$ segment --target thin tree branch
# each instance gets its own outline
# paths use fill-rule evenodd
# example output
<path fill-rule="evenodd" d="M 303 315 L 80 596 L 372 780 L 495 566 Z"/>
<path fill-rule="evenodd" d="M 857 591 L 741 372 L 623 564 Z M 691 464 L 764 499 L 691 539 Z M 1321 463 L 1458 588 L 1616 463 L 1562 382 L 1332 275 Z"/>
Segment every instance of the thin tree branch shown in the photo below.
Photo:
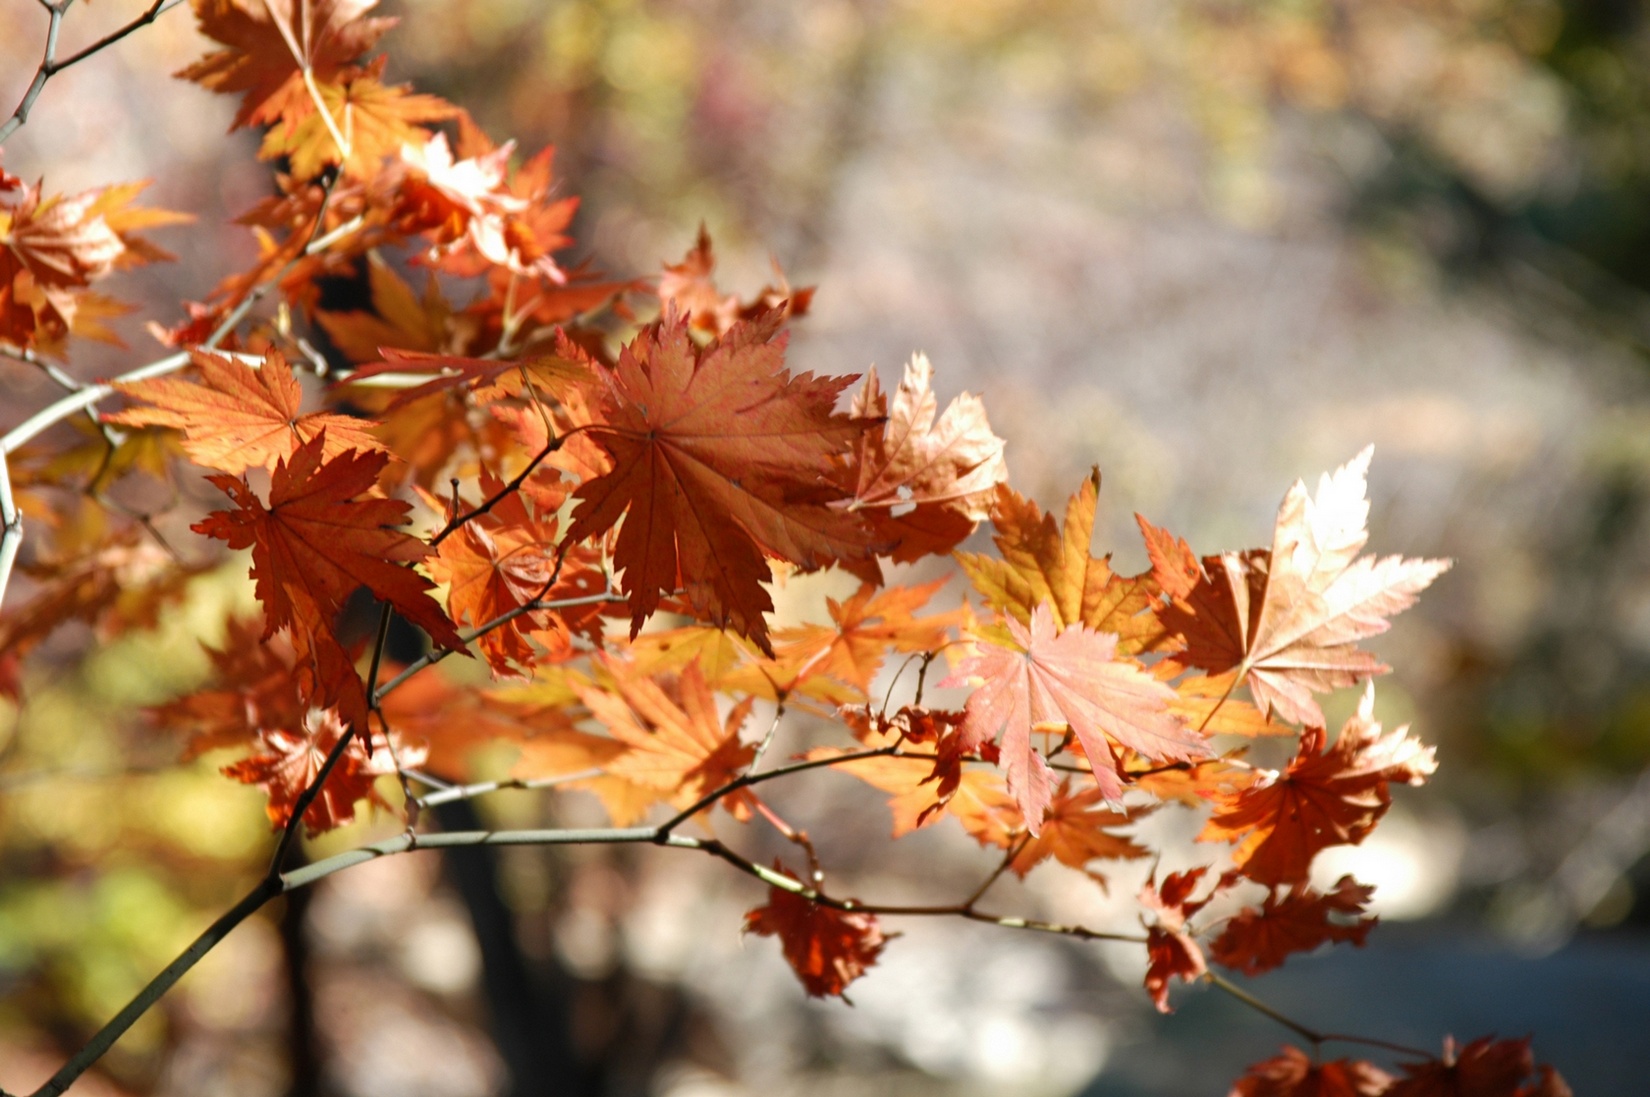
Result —
<path fill-rule="evenodd" d="M 8 120 L 0 125 L 0 143 L 26 123 L 35 102 L 51 77 L 114 44 L 180 4 L 184 0 L 156 0 L 138 17 L 81 50 L 63 59 L 57 59 L 56 52 L 61 22 L 69 6 L 69 0 L 57 5 L 42 1 L 50 16 L 43 59 L 22 99 Z"/>
<path fill-rule="evenodd" d="M 1211 971 L 1206 971 L 1203 976 L 1205 981 L 1311 1042 L 1315 1047 L 1328 1042 L 1344 1042 L 1379 1048 L 1424 1059 L 1432 1058 L 1430 1052 L 1405 1045 L 1377 1039 L 1337 1033 L 1322 1033 L 1293 1019 L 1229 980 Z"/>

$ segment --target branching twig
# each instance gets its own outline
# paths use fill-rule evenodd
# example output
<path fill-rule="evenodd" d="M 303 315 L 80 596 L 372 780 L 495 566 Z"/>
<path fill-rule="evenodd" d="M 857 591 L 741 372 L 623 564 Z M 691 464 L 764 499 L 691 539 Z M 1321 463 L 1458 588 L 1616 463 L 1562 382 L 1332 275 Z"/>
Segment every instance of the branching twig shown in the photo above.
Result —
<path fill-rule="evenodd" d="M 0 124 L 0 143 L 5 140 L 26 122 L 35 102 L 52 76 L 114 44 L 140 28 L 151 23 L 163 13 L 180 4 L 183 0 L 156 0 L 138 17 L 69 57 L 60 59 L 56 55 L 62 20 L 73 0 L 58 0 L 54 4 L 41 0 L 49 15 L 47 37 L 42 60 L 29 86 L 9 119 Z"/>

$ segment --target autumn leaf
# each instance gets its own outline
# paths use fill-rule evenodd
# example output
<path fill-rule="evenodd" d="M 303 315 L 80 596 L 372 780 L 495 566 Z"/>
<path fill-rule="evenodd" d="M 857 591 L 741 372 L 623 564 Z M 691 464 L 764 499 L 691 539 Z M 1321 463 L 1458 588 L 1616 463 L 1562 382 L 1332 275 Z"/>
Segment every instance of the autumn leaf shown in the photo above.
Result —
<path fill-rule="evenodd" d="M 1002 559 L 971 553 L 956 553 L 957 562 L 989 605 L 1027 625 L 1036 607 L 1046 606 L 1057 628 L 1082 624 L 1093 630 L 1118 634 L 1121 654 L 1134 655 L 1155 649 L 1164 632 L 1150 611 L 1159 593 L 1151 574 L 1126 578 L 1111 572 L 1109 557 L 1095 558 L 1089 552 L 1094 533 L 1100 480 L 1097 468 L 1068 502 L 1063 525 L 1005 485 L 997 487 L 991 509 L 995 541 Z"/>
<path fill-rule="evenodd" d="M 1237 684 L 1235 671 L 1212 677 L 1188 675 L 1174 683 L 1175 697 L 1169 706 L 1187 725 L 1209 736 L 1224 734 L 1248 737 L 1291 735 L 1296 732 L 1288 725 L 1269 719 L 1247 700 L 1232 695 Z M 1156 664 L 1155 673 L 1161 679 L 1166 672 L 1180 670 L 1167 659 Z"/>
<path fill-rule="evenodd" d="M 297 449 L 289 460 L 276 461 L 267 508 L 243 479 L 220 475 L 209 478 L 235 502 L 235 510 L 214 512 L 192 527 L 195 531 L 227 542 L 232 549 L 252 549 L 254 589 L 266 612 L 265 636 L 283 627 L 306 633 L 329 631 L 332 618 L 353 591 L 363 585 L 425 631 L 443 648 L 463 646 L 455 627 L 427 592 L 434 584 L 403 564 L 421 561 L 431 552 L 426 544 L 391 527 L 405 523 L 410 507 L 405 502 L 367 497 L 389 455 L 352 450 L 328 461 L 324 456 L 328 443 L 324 429 Z"/>
<path fill-rule="evenodd" d="M 1437 768 L 1432 749 L 1409 737 L 1405 726 L 1385 735 L 1373 718 L 1373 683 L 1366 688 L 1357 712 L 1347 722 L 1333 745 L 1326 748 L 1323 728 L 1308 728 L 1302 735 L 1298 753 L 1286 770 L 1271 780 L 1219 798 L 1198 840 L 1236 842 L 1232 857 L 1245 876 L 1270 886 L 1305 883 L 1316 852 L 1329 846 L 1361 843 L 1392 802 L 1387 785 L 1394 781 L 1418 785 Z"/>
<path fill-rule="evenodd" d="M 233 617 L 228 620 L 222 648 L 205 646 L 215 674 L 210 685 L 193 693 L 147 710 L 151 723 L 169 734 L 188 734 L 182 757 L 186 761 L 211 750 L 248 746 L 262 729 L 299 727 L 307 714 L 292 676 L 296 660 L 290 646 L 275 638 L 263 638 L 261 620 Z"/>
<path fill-rule="evenodd" d="M 44 195 L 42 189 L 0 169 L 0 338 L 18 347 L 58 352 L 64 339 L 72 333 L 124 345 L 101 321 L 131 311 L 129 307 L 86 288 L 115 271 L 173 258 L 138 234 L 139 230 L 192 221 L 188 214 L 131 205 L 148 182 L 129 183 L 89 190 L 73 196 Z"/>
<path fill-rule="evenodd" d="M 1312 951 L 1324 943 L 1349 941 L 1360 948 L 1378 919 L 1363 913 L 1373 894 L 1373 887 L 1358 884 L 1350 875 L 1342 877 L 1331 891 L 1323 894 L 1302 886 L 1267 895 L 1260 908 L 1246 908 L 1231 920 L 1210 947 L 1210 954 L 1220 964 L 1254 976 L 1282 965 L 1289 954 Z"/>
<path fill-rule="evenodd" d="M 879 537 L 895 546 L 890 554 L 896 562 L 909 562 L 926 555 L 948 552 L 988 514 L 993 490 L 1007 478 L 1003 457 L 1004 441 L 992 432 L 981 400 L 967 392 L 955 398 L 936 421 L 938 402 L 932 390 L 932 367 L 924 354 L 912 358 L 891 402 L 882 392 L 874 369 L 869 371 L 849 411 L 854 418 L 879 424 L 859 439 L 852 468 L 853 498 L 847 507 L 862 514 Z"/>
<path fill-rule="evenodd" d="M 117 390 L 146 404 L 106 416 L 105 421 L 123 426 L 162 427 L 183 431 L 183 450 L 198 464 L 237 476 L 253 466 L 274 470 L 278 461 L 290 459 L 303 444 L 325 433 L 322 461 L 330 461 L 351 450 L 383 451 L 385 446 L 368 432 L 374 421 L 321 412 L 299 415 L 303 392 L 281 352 L 271 348 L 257 370 L 237 359 L 200 350 L 190 353 L 201 382 L 165 377 L 115 385 Z"/>
<path fill-rule="evenodd" d="M 1171 873 L 1156 885 L 1149 881 L 1142 889 L 1138 901 L 1156 914 L 1156 923 L 1149 927 L 1147 944 L 1148 966 L 1144 983 L 1159 1013 L 1173 1012 L 1168 1003 L 1168 981 L 1176 976 L 1189 983 L 1207 972 L 1207 966 L 1201 949 L 1191 934 L 1188 922 L 1218 894 L 1231 886 L 1236 880 L 1235 874 L 1229 873 L 1218 878 L 1208 893 L 1195 899 L 1208 868 L 1204 866 L 1180 872 Z"/>
<path fill-rule="evenodd" d="M 345 177 L 369 181 L 376 175 L 384 159 L 399 152 L 405 144 L 424 141 L 429 133 L 421 124 L 452 118 L 458 109 L 438 97 L 410 92 L 409 86 L 382 84 L 383 58 L 364 68 L 344 68 L 334 78 L 316 82 L 320 100 L 332 120 L 332 126 L 317 109 L 304 113 L 288 108 L 283 123 L 267 131 L 258 154 L 264 160 L 284 158 L 294 179 L 311 180 L 329 166 L 339 165 Z M 347 155 L 336 139 L 335 127 L 347 141 Z"/>
<path fill-rule="evenodd" d="M 695 331 L 718 336 L 723 335 L 740 320 L 754 320 L 772 309 L 779 309 L 787 316 L 801 316 L 807 313 L 814 291 L 812 287 L 793 290 L 775 264 L 778 285 L 764 287 L 750 303 L 742 304 L 737 294 L 724 294 L 717 289 L 714 279 L 716 262 L 712 242 L 706 227 L 701 223 L 695 245 L 678 265 L 665 265 L 659 281 L 657 292 L 666 309 L 686 317 Z"/>
<path fill-rule="evenodd" d="M 977 744 L 991 741 L 1006 726 L 1000 750 L 1010 786 L 1034 836 L 1039 832 L 1052 787 L 1051 772 L 1032 739 L 1032 731 L 1070 728 L 1091 766 L 1102 797 L 1115 803 L 1123 794 L 1115 742 L 1153 760 L 1189 760 L 1205 754 L 1202 740 L 1168 711 L 1174 693 L 1130 661 L 1117 658 L 1117 636 L 1074 625 L 1057 634 L 1050 609 L 1040 604 L 1032 613 L 1030 630 L 1011 618 L 1006 621 L 1012 647 L 985 642 L 940 685 L 975 687 L 965 706 L 964 743 Z"/>
<path fill-rule="evenodd" d="M 336 311 L 318 309 L 314 316 L 334 346 L 355 364 L 378 363 L 381 347 L 422 352 L 460 351 L 465 334 L 450 302 L 446 299 L 433 273 L 429 275 L 421 297 L 377 253 L 368 253 L 366 270 L 372 310 Z M 344 381 L 359 380 L 358 374 L 352 373 Z"/>
<path fill-rule="evenodd" d="M 550 595 L 558 557 L 557 525 L 554 514 L 561 493 L 552 493 L 531 510 L 520 489 L 503 495 L 505 483 L 484 468 L 479 482 L 484 499 L 499 499 L 490 511 L 471 518 L 446 537 L 425 564 L 436 582 L 448 585 L 448 611 L 453 621 L 475 628 Z M 514 674 L 531 667 L 539 655 L 527 638 L 532 631 L 553 628 L 551 611 L 527 612 L 479 636 L 477 642 L 496 677 Z"/>
<path fill-rule="evenodd" d="M 257 754 L 223 768 L 223 774 L 244 783 L 261 785 L 268 795 L 267 813 L 275 830 L 284 827 L 292 816 L 301 795 L 315 781 L 329 753 L 335 748 L 346 727 L 332 710 L 309 709 L 300 727 L 260 729 Z M 353 738 L 304 815 L 305 828 L 310 837 L 354 820 L 356 802 L 364 799 L 387 807 L 372 789 L 377 777 L 395 772 L 395 756 L 405 765 L 415 767 L 424 760 L 423 750 L 405 745 L 394 751 L 382 748 L 369 753 L 360 736 Z"/>
<path fill-rule="evenodd" d="M 1367 541 L 1366 477 L 1372 446 L 1331 474 L 1322 476 L 1315 499 L 1298 480 L 1280 506 L 1270 555 L 1224 553 L 1214 568 L 1199 567 L 1192 591 L 1186 592 L 1189 550 L 1177 554 L 1179 562 L 1156 567 L 1159 583 L 1168 584 L 1171 571 L 1179 573 L 1175 611 L 1164 615 L 1165 625 L 1187 637 L 1187 661 L 1217 675 L 1235 667 L 1263 713 L 1275 711 L 1288 721 L 1321 727 L 1324 717 L 1312 695 L 1350 685 L 1390 669 L 1355 645 L 1360 640 L 1387 630 L 1391 616 L 1413 604 L 1417 594 L 1450 566 L 1450 561 L 1357 556 Z"/>
<path fill-rule="evenodd" d="M 201 33 L 224 46 L 175 74 L 220 94 L 239 94 L 243 97 L 230 129 L 251 125 L 267 125 L 304 116 L 314 110 L 302 76 L 306 66 L 318 81 L 330 81 L 338 71 L 361 56 L 397 21 L 393 18 L 365 17 L 378 0 L 192 0 Z"/>
<path fill-rule="evenodd" d="M 614 738 L 625 744 L 628 750 L 605 765 L 610 773 L 654 791 L 656 799 L 667 799 L 678 807 L 687 807 L 709 791 L 725 786 L 748 767 L 754 755 L 754 746 L 740 743 L 739 731 L 750 710 L 750 701 L 734 706 L 725 721 L 718 716 L 715 699 L 696 664 L 689 664 L 675 680 L 650 678 L 619 660 L 597 656 L 597 664 L 612 681 L 611 687 L 576 686 L 578 697 Z M 749 795 L 735 793 L 720 802 L 737 817 L 744 818 L 749 809 Z"/>
<path fill-rule="evenodd" d="M 1010 862 L 1010 869 L 1022 878 L 1036 865 L 1049 858 L 1085 874 L 1105 886 L 1105 878 L 1088 867 L 1096 860 L 1131 860 L 1149 856 L 1150 852 L 1127 837 L 1111 833 L 1111 828 L 1127 826 L 1147 812 L 1118 811 L 1104 806 L 1100 789 L 1090 788 L 1073 793 L 1066 781 L 1055 793 L 1040 832 L 1028 841 Z"/>
<path fill-rule="evenodd" d="M 1245 1075 L 1231 1089 L 1228 1097 L 1379 1097 L 1393 1081 L 1390 1075 L 1366 1061 L 1342 1059 L 1319 1063 L 1296 1047 L 1285 1046 L 1279 1056 L 1250 1066 Z"/>
<path fill-rule="evenodd" d="M 559 396 L 567 386 L 590 381 L 591 371 L 583 354 L 536 354 L 513 360 L 469 358 L 464 356 L 428 353 L 385 346 L 380 348 L 381 361 L 354 371 L 348 379 L 348 383 L 357 383 L 385 373 L 429 375 L 432 379 L 401 392 L 389 406 L 397 408 L 440 392 L 464 390 L 480 391 L 487 396 L 508 390 L 521 395 L 529 384 L 540 396 Z M 508 386 L 511 379 L 522 379 L 518 384 Z"/>
<path fill-rule="evenodd" d="M 1392 1084 L 1382 1097 L 1570 1097 L 1570 1089 L 1556 1071 L 1544 1064 L 1538 1072 L 1528 1038 L 1498 1041 L 1486 1035 L 1457 1050 L 1452 1038 L 1446 1038 L 1443 1057 L 1425 1062 L 1400 1064 L 1405 1076 Z M 1538 1075 L 1534 1081 L 1525 1082 L 1532 1073 Z"/>
<path fill-rule="evenodd" d="M 831 407 L 850 378 L 793 377 L 783 366 L 783 340 L 773 338 L 777 314 L 760 323 L 738 325 L 719 340 L 698 348 L 679 317 L 648 329 L 624 350 L 615 368 L 600 367 L 592 402 L 597 422 L 590 434 L 612 462 L 612 469 L 580 486 L 568 536 L 576 541 L 600 535 L 621 521 L 614 554 L 632 613 L 632 637 L 658 606 L 662 596 L 680 588 L 709 622 L 737 630 L 772 655 L 764 614 L 774 606 L 762 583 L 770 575 L 766 555 L 788 561 L 806 572 L 839 560 L 868 559 L 875 545 L 854 517 L 828 505 L 837 497 L 828 480 L 833 458 L 850 444 L 857 429 Z"/>
<path fill-rule="evenodd" d="M 957 621 L 956 613 L 936 613 L 921 617 L 914 615 L 950 580 L 943 578 L 917 587 L 891 587 L 879 592 L 867 583 L 845 602 L 827 598 L 827 609 L 833 625 L 810 625 L 776 630 L 778 659 L 798 671 L 839 680 L 852 686 L 863 700 L 889 651 L 910 653 L 938 651 L 949 640 L 949 630 Z"/>
<path fill-rule="evenodd" d="M 787 889 L 771 885 L 767 904 L 746 913 L 745 931 L 780 938 L 783 954 L 811 997 L 843 996 L 845 988 L 876 962 L 887 940 L 880 930 L 875 915 L 857 911 L 844 911 L 820 904 Z"/>

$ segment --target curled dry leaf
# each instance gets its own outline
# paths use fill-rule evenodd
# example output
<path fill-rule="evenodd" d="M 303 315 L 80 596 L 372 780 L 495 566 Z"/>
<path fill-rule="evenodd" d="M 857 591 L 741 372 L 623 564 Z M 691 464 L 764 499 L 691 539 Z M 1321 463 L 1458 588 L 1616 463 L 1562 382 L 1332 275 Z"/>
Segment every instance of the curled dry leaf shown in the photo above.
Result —
<path fill-rule="evenodd" d="M 1400 1065 L 1405 1075 L 1383 1093 L 1383 1097 L 1570 1097 L 1570 1088 L 1553 1068 L 1544 1064 L 1537 1070 L 1528 1038 L 1497 1041 L 1493 1036 L 1484 1036 L 1457 1050 L 1452 1038 L 1446 1037 L 1443 1055 L 1439 1059 Z"/>

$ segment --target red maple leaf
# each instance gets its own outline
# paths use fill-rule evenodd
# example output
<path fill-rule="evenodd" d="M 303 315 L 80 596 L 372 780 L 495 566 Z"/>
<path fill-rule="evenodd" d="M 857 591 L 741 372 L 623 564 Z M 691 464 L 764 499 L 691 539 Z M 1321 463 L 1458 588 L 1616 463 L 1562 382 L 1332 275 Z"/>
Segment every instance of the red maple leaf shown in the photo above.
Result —
<path fill-rule="evenodd" d="M 1129 577 L 1114 574 L 1108 557 L 1094 557 L 1090 550 L 1096 522 L 1100 482 L 1099 470 L 1095 468 L 1068 502 L 1063 523 L 1005 485 L 997 486 L 992 502 L 993 539 L 1002 558 L 957 552 L 956 560 L 988 604 L 1023 623 L 1029 623 L 1034 608 L 1046 605 L 1056 626 L 1063 628 L 1079 623 L 1098 631 L 1118 634 L 1120 652 L 1131 656 L 1158 649 L 1166 634 L 1150 609 L 1159 601 L 1157 584 L 1151 573 Z"/>
<path fill-rule="evenodd" d="M 258 738 L 259 752 L 222 770 L 225 775 L 244 783 L 261 785 L 268 794 L 267 812 L 275 830 L 287 825 L 302 793 L 312 784 L 346 728 L 335 712 L 324 709 L 310 709 L 298 728 L 261 728 Z M 360 735 L 352 740 L 305 813 L 303 822 L 310 836 L 354 820 L 354 804 L 363 798 L 384 806 L 372 788 L 378 776 L 395 772 L 394 756 L 407 766 L 416 766 L 424 760 L 423 750 L 405 745 L 392 752 L 380 738 L 378 751 L 371 753 Z"/>
<path fill-rule="evenodd" d="M 767 905 L 746 912 L 745 930 L 764 936 L 779 936 L 784 955 L 811 997 L 844 996 L 844 989 L 875 963 L 886 942 L 874 914 L 841 910 L 815 902 L 792 891 L 772 885 Z"/>
<path fill-rule="evenodd" d="M 1270 886 L 1305 883 L 1315 853 L 1328 846 L 1360 843 L 1391 804 L 1388 784 L 1395 781 L 1418 785 L 1436 768 L 1432 749 L 1409 737 L 1405 726 L 1385 735 L 1373 718 L 1373 683 L 1369 684 L 1356 714 L 1348 720 L 1334 744 L 1326 749 L 1323 728 L 1309 728 L 1303 733 L 1296 758 L 1275 778 L 1217 798 L 1216 809 L 1198 839 L 1206 841 L 1237 841 L 1232 857 L 1245 876 Z"/>
<path fill-rule="evenodd" d="M 1245 1076 L 1232 1086 L 1229 1097 L 1379 1097 L 1393 1081 L 1391 1076 L 1367 1061 L 1342 1059 L 1319 1063 L 1296 1047 L 1285 1046 L 1279 1056 L 1250 1066 Z"/>
<path fill-rule="evenodd" d="M 1112 741 L 1154 760 L 1189 760 L 1204 754 L 1203 740 L 1172 715 L 1169 705 L 1175 694 L 1129 660 L 1117 659 L 1117 636 L 1074 625 L 1057 634 L 1049 608 L 1040 604 L 1032 611 L 1029 631 L 1012 618 L 1005 621 L 1012 646 L 981 642 L 972 658 L 963 661 L 942 686 L 976 686 L 967 701 L 963 737 L 969 747 L 989 742 L 1005 727 L 1000 752 L 1010 785 L 1033 835 L 1039 832 L 1052 787 L 1051 772 L 1032 739 L 1032 731 L 1070 728 L 1089 762 L 1102 795 L 1113 802 L 1121 798 L 1120 759 Z"/>
<path fill-rule="evenodd" d="M 237 504 L 235 510 L 214 512 L 192 527 L 195 531 L 227 542 L 232 549 L 252 548 L 255 591 L 266 612 L 266 636 L 285 626 L 297 633 L 329 633 L 332 617 L 350 594 L 363 585 L 431 635 L 436 644 L 454 649 L 463 646 L 455 628 L 428 593 L 433 583 L 402 564 L 424 559 L 431 550 L 422 542 L 391 527 L 405 523 L 410 507 L 404 502 L 367 496 L 388 459 L 388 454 L 352 451 L 326 461 L 327 436 L 323 430 L 297 449 L 290 460 L 277 461 L 266 507 L 243 479 L 222 475 L 209 478 Z"/>
<path fill-rule="evenodd" d="M 558 556 L 557 522 L 553 514 L 564 497 L 561 488 L 530 480 L 518 490 L 502 496 L 492 509 L 469 520 L 444 539 L 425 564 L 436 581 L 448 585 L 448 608 L 453 620 L 475 628 L 540 599 L 565 594 L 578 583 L 582 594 L 584 582 L 570 573 L 557 579 L 557 591 L 549 587 Z M 523 614 L 479 636 L 477 642 L 496 676 L 505 676 L 533 666 L 540 654 L 526 638 L 536 631 L 567 629 L 557 614 L 544 609 Z M 497 498 L 505 486 L 499 478 L 484 468 L 479 481 L 484 498 Z M 531 509 L 523 493 L 530 491 L 534 497 Z"/>
<path fill-rule="evenodd" d="M 1168 1003 L 1168 983 L 1176 975 L 1188 983 L 1205 974 L 1207 967 L 1202 951 L 1189 930 L 1188 922 L 1220 892 L 1230 887 L 1236 880 L 1236 874 L 1227 873 L 1216 880 L 1210 892 L 1201 898 L 1194 898 L 1208 869 L 1204 866 L 1181 872 L 1171 873 L 1155 886 L 1149 880 L 1138 897 L 1141 904 L 1156 914 L 1156 923 L 1149 928 L 1147 944 L 1148 964 L 1144 984 L 1160 1013 L 1173 1012 Z"/>
<path fill-rule="evenodd" d="M 875 545 L 855 517 L 828 505 L 841 494 L 828 483 L 833 460 L 850 444 L 858 428 L 831 408 L 850 378 L 793 377 L 783 366 L 783 340 L 774 338 L 779 315 L 771 312 L 764 321 L 737 325 L 718 341 L 699 348 L 681 318 L 670 318 L 637 337 L 611 369 L 602 366 L 591 403 L 597 421 L 590 433 L 612 462 L 612 469 L 580 485 L 568 535 L 574 542 L 596 537 L 621 522 L 614 551 L 632 613 L 632 637 L 658 606 L 662 596 L 683 587 L 690 603 L 712 623 L 736 629 L 772 656 L 764 614 L 774 606 L 762 583 L 771 574 L 764 556 L 773 556 L 810 571 L 839 560 L 868 559 Z"/>
<path fill-rule="evenodd" d="M 1092 877 L 1104 887 L 1106 878 L 1089 867 L 1096 860 L 1131 860 L 1149 856 L 1150 852 L 1125 836 L 1112 833 L 1111 828 L 1127 826 L 1150 811 L 1118 811 L 1101 805 L 1104 798 L 1099 789 L 1091 788 L 1073 793 L 1064 781 L 1054 796 L 1039 833 L 1026 843 L 1010 863 L 1010 869 L 1022 878 L 1036 865 L 1049 858 Z"/>
<path fill-rule="evenodd" d="M 712 242 L 706 227 L 701 224 L 695 244 L 680 264 L 664 266 L 657 292 L 665 306 L 688 318 L 693 330 L 714 335 L 724 335 L 737 321 L 754 319 L 773 309 L 780 309 L 788 316 L 801 316 L 807 314 L 814 292 L 812 287 L 792 289 L 775 262 L 778 286 L 766 286 L 748 303 L 742 304 L 737 294 L 723 294 L 717 289 L 713 276 L 716 264 Z"/>
<path fill-rule="evenodd" d="M 778 658 L 785 666 L 797 668 L 793 681 L 803 673 L 826 676 L 852 685 L 863 699 L 888 653 L 938 651 L 947 641 L 958 616 L 954 611 L 919 617 L 914 614 L 949 580 L 944 578 L 916 587 L 889 587 L 879 592 L 868 583 L 844 603 L 828 597 L 826 606 L 833 625 L 807 625 L 778 630 L 774 635 L 779 642 Z"/>
<path fill-rule="evenodd" d="M 1374 891 L 1373 886 L 1359 885 L 1350 875 L 1342 877 L 1331 891 L 1321 894 L 1309 888 L 1298 887 L 1268 895 L 1260 908 L 1246 908 L 1233 918 L 1209 948 L 1215 961 L 1253 976 L 1277 967 L 1292 953 L 1310 951 L 1327 942 L 1350 941 L 1360 948 L 1379 919 L 1362 914 Z"/>
<path fill-rule="evenodd" d="M 1552 1067 L 1544 1065 L 1537 1072 L 1528 1038 L 1498 1041 L 1491 1035 L 1473 1041 L 1457 1051 L 1452 1038 L 1446 1038 L 1442 1058 L 1415 1064 L 1401 1064 L 1405 1076 L 1384 1092 L 1383 1097 L 1570 1097 L 1570 1088 Z M 1532 1073 L 1538 1075 L 1533 1081 L 1525 1082 Z"/>

